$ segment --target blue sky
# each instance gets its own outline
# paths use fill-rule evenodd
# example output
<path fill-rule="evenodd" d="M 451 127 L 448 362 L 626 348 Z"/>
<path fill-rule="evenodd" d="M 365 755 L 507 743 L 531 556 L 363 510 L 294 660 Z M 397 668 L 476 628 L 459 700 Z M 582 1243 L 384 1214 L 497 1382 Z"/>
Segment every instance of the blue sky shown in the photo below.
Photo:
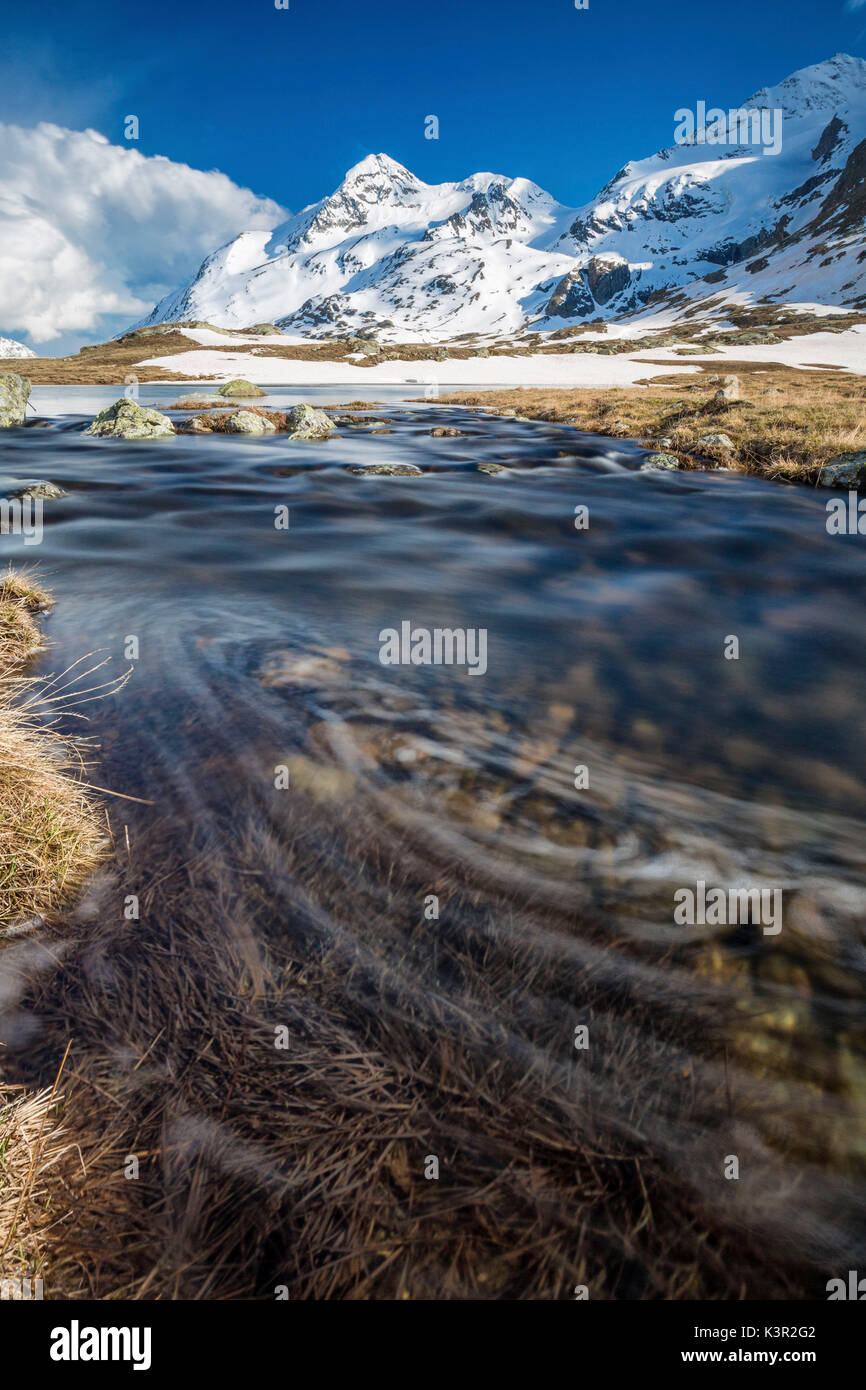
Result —
<path fill-rule="evenodd" d="M 724 6 L 689 5 L 683 0 L 590 0 L 586 11 L 565 0 L 294 0 L 281 10 L 270 0 L 119 0 L 44 0 L 38 5 L 7 6 L 0 49 L 0 121 L 21 128 L 0 130 L 0 331 L 53 356 L 109 336 L 143 317 L 165 293 L 188 280 L 207 254 L 250 226 L 268 226 L 335 190 L 347 169 L 371 152 L 386 152 L 428 182 L 459 180 L 477 171 L 529 177 L 571 207 L 588 202 L 625 162 L 673 143 L 676 109 L 698 103 L 729 108 L 802 67 L 842 52 L 866 55 L 866 0 L 766 0 L 728 0 Z M 138 117 L 139 140 L 125 140 L 125 119 Z M 425 117 L 439 120 L 439 140 L 425 139 Z"/>
<path fill-rule="evenodd" d="M 49 0 L 37 6 L 7 7 L 0 61 L 0 119 L 30 125 L 43 118 L 78 129 L 92 125 L 114 142 L 123 143 L 123 117 L 139 115 L 140 151 L 227 173 L 232 179 L 295 210 L 332 190 L 349 166 L 371 151 L 386 151 L 429 182 L 460 178 L 479 169 L 530 177 L 573 206 L 589 199 L 625 161 L 671 143 L 674 110 L 700 99 L 726 106 L 810 63 L 844 50 L 864 56 L 866 8 L 846 9 L 844 1 L 728 0 L 722 7 L 671 0 L 589 0 L 589 10 L 577 11 L 572 0 L 292 0 L 288 10 L 276 10 L 272 0 L 147 0 L 147 4 Z M 424 116 L 439 116 L 440 140 L 424 140 Z"/>

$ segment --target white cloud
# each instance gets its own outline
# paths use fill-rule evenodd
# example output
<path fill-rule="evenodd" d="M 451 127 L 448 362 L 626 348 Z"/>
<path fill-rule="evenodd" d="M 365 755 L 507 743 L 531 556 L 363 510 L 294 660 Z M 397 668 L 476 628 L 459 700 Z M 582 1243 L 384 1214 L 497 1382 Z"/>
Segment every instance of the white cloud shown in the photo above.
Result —
<path fill-rule="evenodd" d="M 67 333 L 92 334 L 103 315 L 124 315 L 130 322 L 146 313 L 165 292 L 188 279 L 205 256 L 243 229 L 275 226 L 288 215 L 279 205 L 238 186 L 222 173 L 199 171 L 159 156 L 147 157 L 130 148 L 114 146 L 93 129 L 79 132 L 44 123 L 30 129 L 0 124 L 0 332 L 42 343 Z"/>

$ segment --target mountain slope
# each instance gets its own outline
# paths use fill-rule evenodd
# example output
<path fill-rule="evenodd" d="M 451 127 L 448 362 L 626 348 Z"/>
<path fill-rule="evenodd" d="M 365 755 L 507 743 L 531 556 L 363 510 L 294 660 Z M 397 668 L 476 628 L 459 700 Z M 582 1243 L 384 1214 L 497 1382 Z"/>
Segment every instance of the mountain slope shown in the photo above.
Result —
<path fill-rule="evenodd" d="M 427 185 L 386 155 L 372 155 L 350 170 L 337 191 L 270 231 L 247 231 L 209 257 L 191 283 L 160 301 L 145 323 L 194 319 L 233 329 L 273 321 L 293 336 L 318 337 L 376 332 L 386 339 L 452 338 L 467 333 L 506 335 L 528 326 L 548 330 L 590 319 L 619 317 L 669 305 L 675 316 L 710 294 L 718 304 L 791 301 L 866 307 L 866 191 L 866 62 L 839 54 L 753 96 L 741 106 L 781 112 L 780 151 L 771 155 L 755 144 L 712 144 L 698 136 L 628 165 L 584 208 L 570 210 L 529 180 L 479 173 L 459 183 Z"/>

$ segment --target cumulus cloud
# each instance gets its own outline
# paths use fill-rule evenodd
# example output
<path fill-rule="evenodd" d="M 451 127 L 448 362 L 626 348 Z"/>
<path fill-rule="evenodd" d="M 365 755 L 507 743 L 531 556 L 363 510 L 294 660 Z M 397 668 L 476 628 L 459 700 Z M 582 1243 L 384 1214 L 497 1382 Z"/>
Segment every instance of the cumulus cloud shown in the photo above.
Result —
<path fill-rule="evenodd" d="M 133 320 L 147 313 L 155 302 L 194 271 L 203 257 L 244 229 L 272 227 L 287 217 L 286 209 L 239 186 L 221 172 L 203 172 L 158 156 L 148 157 L 131 148 L 115 146 L 95 130 L 75 131 L 44 123 L 31 128 L 0 124 L 0 332 L 42 343 L 67 333 L 93 334 L 104 315 L 120 315 Z"/>

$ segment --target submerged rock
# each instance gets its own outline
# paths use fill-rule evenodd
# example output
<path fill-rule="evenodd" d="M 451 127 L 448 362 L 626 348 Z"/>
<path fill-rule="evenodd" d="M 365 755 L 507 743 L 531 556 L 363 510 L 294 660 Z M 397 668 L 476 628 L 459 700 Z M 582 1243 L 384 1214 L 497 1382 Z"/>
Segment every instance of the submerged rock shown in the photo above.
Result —
<path fill-rule="evenodd" d="M 453 427 L 437 427 L 430 430 L 432 437 L 436 438 L 451 437 L 462 437 L 465 432 Z"/>
<path fill-rule="evenodd" d="M 477 470 L 492 476 L 500 474 L 507 474 L 513 471 L 506 466 L 492 462 L 482 462 L 477 465 Z"/>
<path fill-rule="evenodd" d="M 242 410 L 231 416 L 227 422 L 227 430 L 232 433 L 253 434 L 274 433 L 276 428 L 272 421 L 266 417 L 249 410 Z"/>
<path fill-rule="evenodd" d="M 24 421 L 27 403 L 32 389 L 30 380 L 15 373 L 0 374 L 0 428 L 5 428 L 22 425 Z"/>
<path fill-rule="evenodd" d="M 333 422 L 329 416 L 322 411 L 306 404 L 299 404 L 287 413 L 287 430 L 290 438 L 300 440 L 311 440 L 323 438 L 330 434 L 334 427 Z"/>
<path fill-rule="evenodd" d="M 640 465 L 639 471 L 678 470 L 680 466 L 678 458 L 672 454 L 666 453 L 658 452 L 650 454 L 644 463 Z"/>
<path fill-rule="evenodd" d="M 130 439 L 140 439 L 173 436 L 176 428 L 168 417 L 155 409 L 142 407 L 132 400 L 121 398 L 98 414 L 92 423 L 83 433 L 90 435 Z"/>
<path fill-rule="evenodd" d="M 866 482 L 866 450 L 839 454 L 827 462 L 822 469 L 819 478 L 819 485 L 826 487 L 856 487 Z"/>
<path fill-rule="evenodd" d="M 217 388 L 215 394 L 221 397 L 263 397 L 266 393 L 256 385 L 244 379 L 237 378 L 230 381 Z"/>
<path fill-rule="evenodd" d="M 278 688 L 291 685 L 318 686 L 332 683 L 342 679 L 341 668 L 337 660 L 331 657 L 304 652 L 278 651 L 270 655 L 258 673 L 260 682 L 268 688 Z"/>

